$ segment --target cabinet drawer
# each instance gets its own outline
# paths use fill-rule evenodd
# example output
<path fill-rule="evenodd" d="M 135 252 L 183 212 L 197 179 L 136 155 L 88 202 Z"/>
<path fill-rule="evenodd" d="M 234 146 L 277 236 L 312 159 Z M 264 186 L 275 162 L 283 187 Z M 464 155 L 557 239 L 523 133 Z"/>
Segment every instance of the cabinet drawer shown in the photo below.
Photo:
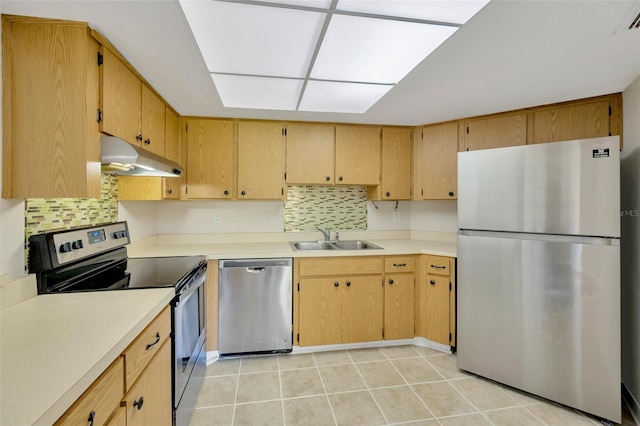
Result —
<path fill-rule="evenodd" d="M 122 359 L 118 358 L 89 388 L 67 411 L 54 425 L 78 425 L 91 424 L 104 425 L 111 415 L 118 406 L 124 394 L 124 364 Z"/>
<path fill-rule="evenodd" d="M 157 352 L 167 338 L 169 338 L 171 330 L 171 320 L 169 307 L 167 307 L 159 314 L 123 353 L 125 368 L 125 389 L 129 390 L 149 362 Z"/>
<path fill-rule="evenodd" d="M 344 257 L 310 258 L 300 259 L 299 276 L 323 276 L 376 274 L 382 274 L 383 270 L 383 264 L 382 257 L 374 256 L 364 256 L 360 257 Z"/>
<path fill-rule="evenodd" d="M 395 256 L 393 257 L 385 257 L 384 265 L 384 269 L 385 273 L 400 272 L 414 272 L 414 256 Z"/>
<path fill-rule="evenodd" d="M 450 274 L 450 258 L 446 257 L 436 256 L 426 256 L 426 270 L 428 274 L 444 275 L 449 276 Z"/>

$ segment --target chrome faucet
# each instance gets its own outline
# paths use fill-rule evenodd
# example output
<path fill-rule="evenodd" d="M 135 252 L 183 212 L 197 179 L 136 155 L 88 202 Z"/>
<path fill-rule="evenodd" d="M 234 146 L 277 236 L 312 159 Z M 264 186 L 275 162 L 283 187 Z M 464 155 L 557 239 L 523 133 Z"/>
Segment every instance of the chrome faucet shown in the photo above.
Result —
<path fill-rule="evenodd" d="M 330 241 L 331 234 L 331 230 L 332 229 L 328 228 L 325 230 L 324 230 L 319 227 L 316 229 L 322 233 L 324 237 L 324 241 Z"/>

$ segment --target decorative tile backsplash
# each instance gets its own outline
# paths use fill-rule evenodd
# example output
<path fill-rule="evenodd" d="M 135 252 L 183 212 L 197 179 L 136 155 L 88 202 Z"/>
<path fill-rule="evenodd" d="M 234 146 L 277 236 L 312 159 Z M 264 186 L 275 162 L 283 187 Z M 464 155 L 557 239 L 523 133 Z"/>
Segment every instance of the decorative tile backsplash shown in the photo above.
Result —
<path fill-rule="evenodd" d="M 367 194 L 366 187 L 354 186 L 289 186 L 287 199 L 284 206 L 284 228 L 285 232 L 306 231 L 315 231 L 318 227 L 336 230 L 367 230 Z"/>
<path fill-rule="evenodd" d="M 117 178 L 113 175 L 103 174 L 101 178 L 101 198 L 73 198 L 45 199 L 33 198 L 25 200 L 25 256 L 27 257 L 28 238 L 32 235 L 44 232 L 105 223 L 117 221 L 118 216 L 117 187 Z"/>

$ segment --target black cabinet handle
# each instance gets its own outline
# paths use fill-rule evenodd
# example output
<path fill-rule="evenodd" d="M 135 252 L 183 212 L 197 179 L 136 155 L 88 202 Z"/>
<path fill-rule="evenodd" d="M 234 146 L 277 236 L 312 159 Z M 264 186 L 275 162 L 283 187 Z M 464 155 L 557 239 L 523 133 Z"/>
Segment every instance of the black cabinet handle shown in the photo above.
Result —
<path fill-rule="evenodd" d="M 435 285 L 435 280 L 430 280 L 430 284 L 433 285 Z"/>
<path fill-rule="evenodd" d="M 136 136 L 136 140 L 138 141 L 142 141 L 143 138 L 141 134 L 140 134 Z"/>
<path fill-rule="evenodd" d="M 137 401 L 134 401 L 133 405 L 135 408 L 136 406 L 138 410 L 142 410 L 141 409 L 143 405 L 144 401 L 144 399 L 142 395 Z"/>
<path fill-rule="evenodd" d="M 87 420 L 88 424 L 88 426 L 94 426 L 95 414 L 96 414 L 95 411 L 91 411 Z"/>
<path fill-rule="evenodd" d="M 391 279 L 388 281 L 391 286 L 394 282 L 394 281 L 395 280 Z"/>
<path fill-rule="evenodd" d="M 339 286 L 339 282 L 334 282 L 334 286 L 337 287 Z"/>
<path fill-rule="evenodd" d="M 331 177 L 330 179 L 330 176 L 326 176 L 325 179 L 326 181 L 330 181 Z"/>
<path fill-rule="evenodd" d="M 156 336 L 156 340 L 153 342 L 146 345 L 146 350 L 148 350 L 152 347 L 158 343 L 159 343 L 160 339 L 160 334 L 161 333 L 157 332 L 155 338 Z"/>
<path fill-rule="evenodd" d="M 168 194 L 172 194 L 172 189 L 168 189 L 167 192 Z"/>
<path fill-rule="evenodd" d="M 385 194 L 387 198 L 388 197 L 390 196 L 390 192 L 386 192 Z"/>
<path fill-rule="evenodd" d="M 246 191 L 241 191 L 241 195 L 244 195 L 242 196 L 246 195 Z"/>
<path fill-rule="evenodd" d="M 229 193 L 229 191 L 228 190 L 224 190 L 224 195 L 228 195 Z"/>
<path fill-rule="evenodd" d="M 351 284 L 350 280 L 349 282 L 348 280 L 346 283 L 346 287 L 347 285 L 349 287 Z"/>
<path fill-rule="evenodd" d="M 395 263 L 392 265 L 395 267 L 405 267 L 406 265 L 406 263 L 397 264 Z"/>
<path fill-rule="evenodd" d="M 446 267 L 447 266 L 443 266 L 435 265 L 431 264 L 430 266 L 433 268 L 440 269 L 445 269 Z"/>
<path fill-rule="evenodd" d="M 454 196 L 454 192 L 449 192 L 448 195 L 450 196 Z"/>
<path fill-rule="evenodd" d="M 341 181 L 343 180 L 343 176 L 339 176 L 338 180 L 339 178 L 339 181 Z"/>
<path fill-rule="evenodd" d="M 148 138 L 147 139 L 146 138 L 144 142 L 146 145 L 150 145 L 151 144 L 151 140 Z"/>

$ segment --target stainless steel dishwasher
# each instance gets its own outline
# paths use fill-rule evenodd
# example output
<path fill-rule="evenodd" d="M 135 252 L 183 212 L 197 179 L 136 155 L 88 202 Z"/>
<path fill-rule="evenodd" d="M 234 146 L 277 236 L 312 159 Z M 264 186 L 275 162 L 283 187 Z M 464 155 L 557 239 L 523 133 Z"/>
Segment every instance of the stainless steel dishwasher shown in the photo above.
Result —
<path fill-rule="evenodd" d="M 219 353 L 222 356 L 228 355 L 290 352 L 292 348 L 292 258 L 279 258 L 277 259 L 243 259 L 219 261 L 219 289 L 218 293 L 219 331 Z"/>

